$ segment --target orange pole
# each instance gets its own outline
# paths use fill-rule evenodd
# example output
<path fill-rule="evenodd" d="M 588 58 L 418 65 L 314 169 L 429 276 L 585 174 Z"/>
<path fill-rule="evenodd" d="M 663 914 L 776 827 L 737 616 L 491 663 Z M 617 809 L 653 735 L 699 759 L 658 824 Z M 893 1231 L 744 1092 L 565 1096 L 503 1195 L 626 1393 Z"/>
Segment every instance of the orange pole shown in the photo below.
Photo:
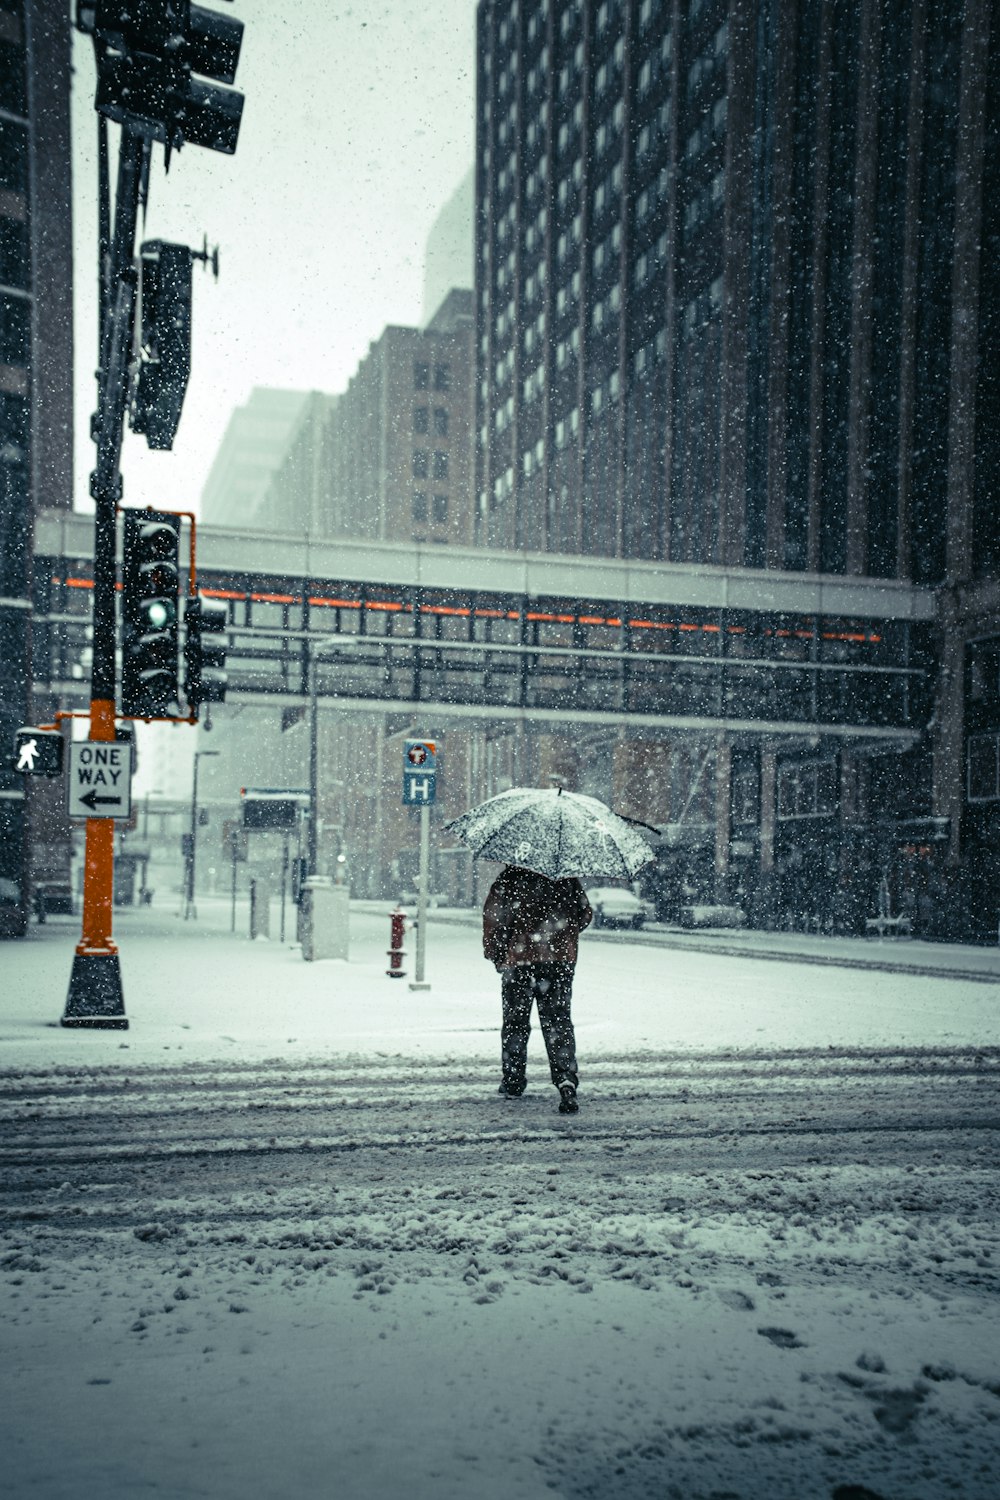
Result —
<path fill-rule="evenodd" d="M 86 823 L 85 862 L 81 940 L 76 949 L 77 954 L 97 957 L 116 954 L 118 950 L 112 939 L 115 822 L 110 818 L 89 818 Z M 115 740 L 115 704 L 109 700 L 93 700 L 91 704 L 91 721 L 90 740 L 107 742 Z"/>

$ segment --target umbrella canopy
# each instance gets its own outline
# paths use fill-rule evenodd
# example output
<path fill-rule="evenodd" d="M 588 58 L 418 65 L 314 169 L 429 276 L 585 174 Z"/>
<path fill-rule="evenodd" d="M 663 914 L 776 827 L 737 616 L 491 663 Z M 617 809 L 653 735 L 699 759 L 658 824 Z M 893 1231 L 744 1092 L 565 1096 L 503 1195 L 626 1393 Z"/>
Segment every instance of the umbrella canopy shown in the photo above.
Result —
<path fill-rule="evenodd" d="M 630 824 L 595 798 L 558 789 L 512 788 L 479 804 L 445 827 L 481 858 L 517 865 L 554 879 L 588 877 L 631 879 L 654 856 L 649 846 Z"/>

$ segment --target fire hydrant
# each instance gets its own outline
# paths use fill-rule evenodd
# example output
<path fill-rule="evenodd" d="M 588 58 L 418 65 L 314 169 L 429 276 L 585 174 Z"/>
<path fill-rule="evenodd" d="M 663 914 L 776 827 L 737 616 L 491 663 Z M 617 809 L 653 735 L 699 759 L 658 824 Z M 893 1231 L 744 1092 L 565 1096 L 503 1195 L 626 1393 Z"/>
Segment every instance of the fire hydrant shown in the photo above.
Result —
<path fill-rule="evenodd" d="M 390 967 L 386 971 L 389 977 L 398 978 L 405 977 L 405 972 L 403 968 L 404 952 L 404 936 L 406 924 L 405 914 L 399 906 L 390 913 L 390 947 L 387 951 L 390 963 Z"/>

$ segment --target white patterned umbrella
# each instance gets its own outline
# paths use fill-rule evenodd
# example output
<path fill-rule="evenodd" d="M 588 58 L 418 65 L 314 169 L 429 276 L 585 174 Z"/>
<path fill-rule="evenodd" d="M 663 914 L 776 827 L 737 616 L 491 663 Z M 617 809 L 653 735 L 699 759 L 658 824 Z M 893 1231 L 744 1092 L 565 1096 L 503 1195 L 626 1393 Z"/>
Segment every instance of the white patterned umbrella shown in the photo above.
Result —
<path fill-rule="evenodd" d="M 521 866 L 551 878 L 588 877 L 629 880 L 654 857 L 651 848 L 629 823 L 595 798 L 557 788 L 549 789 L 518 787 L 491 797 L 445 826 L 480 858 Z"/>

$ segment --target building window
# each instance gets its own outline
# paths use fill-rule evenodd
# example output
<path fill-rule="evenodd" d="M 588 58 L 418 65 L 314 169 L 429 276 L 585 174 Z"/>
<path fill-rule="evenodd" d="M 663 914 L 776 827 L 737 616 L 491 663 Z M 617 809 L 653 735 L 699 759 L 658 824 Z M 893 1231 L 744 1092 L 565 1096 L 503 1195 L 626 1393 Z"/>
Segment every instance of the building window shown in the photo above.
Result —
<path fill-rule="evenodd" d="M 447 436 L 449 428 L 449 414 L 446 408 L 436 407 L 434 410 L 434 423 L 435 433 L 440 436 Z"/>
<path fill-rule="evenodd" d="M 420 448 L 413 451 L 412 464 L 412 472 L 414 477 L 425 478 L 428 476 L 428 451 Z"/>
<path fill-rule="evenodd" d="M 0 121 L 0 187 L 19 196 L 28 194 L 28 126 L 4 119 Z"/>
<path fill-rule="evenodd" d="M 435 493 L 433 497 L 433 520 L 435 524 L 441 525 L 446 524 L 448 517 L 448 495 L 445 493 Z"/>
<path fill-rule="evenodd" d="M 413 408 L 413 428 L 416 433 L 425 434 L 429 431 L 429 409 L 425 406 L 421 406 Z"/>
<path fill-rule="evenodd" d="M 968 745 L 967 797 L 969 802 L 1000 801 L 1000 733 L 971 735 Z"/>
<path fill-rule="evenodd" d="M 733 768 L 731 783 L 731 798 L 732 820 L 734 824 L 747 824 L 756 825 L 759 821 L 760 788 L 758 771 L 755 765 L 740 765 Z"/>
<path fill-rule="evenodd" d="M 426 492 L 420 491 L 414 491 L 412 497 L 412 518 L 415 523 L 426 523 L 428 515 L 428 497 Z"/>
<path fill-rule="evenodd" d="M 413 370 L 414 388 L 419 389 L 425 389 L 429 388 L 430 378 L 430 370 L 428 362 L 424 361 L 414 361 Z"/>
<path fill-rule="evenodd" d="M 433 477 L 439 479 L 448 477 L 448 452 L 437 449 L 434 454 Z"/>
<path fill-rule="evenodd" d="M 435 364 L 434 375 L 434 389 L 438 391 L 446 391 L 450 389 L 450 363 Z"/>
<path fill-rule="evenodd" d="M 0 363 L 22 368 L 28 366 L 30 351 L 30 326 L 31 306 L 27 299 L 0 298 Z"/>
<path fill-rule="evenodd" d="M 834 761 L 788 763 L 779 767 L 777 789 L 777 816 L 780 820 L 830 816 L 836 811 L 837 797 L 837 767 Z"/>

